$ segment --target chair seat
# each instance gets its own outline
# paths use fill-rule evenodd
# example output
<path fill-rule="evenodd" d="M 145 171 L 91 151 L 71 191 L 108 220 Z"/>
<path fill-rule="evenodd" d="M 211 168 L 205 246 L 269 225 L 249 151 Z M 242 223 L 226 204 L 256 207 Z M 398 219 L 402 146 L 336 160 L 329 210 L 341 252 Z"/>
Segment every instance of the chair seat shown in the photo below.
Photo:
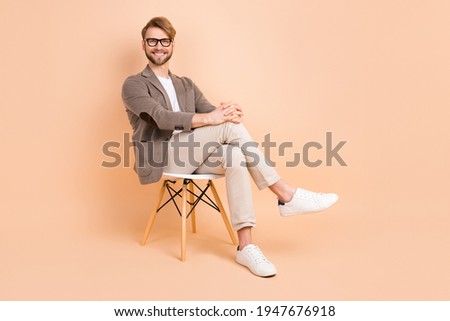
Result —
<path fill-rule="evenodd" d="M 164 172 L 163 175 L 163 177 L 168 177 L 179 178 L 197 180 L 209 180 L 218 179 L 224 177 L 224 175 L 216 174 L 186 174 L 172 173 Z"/>

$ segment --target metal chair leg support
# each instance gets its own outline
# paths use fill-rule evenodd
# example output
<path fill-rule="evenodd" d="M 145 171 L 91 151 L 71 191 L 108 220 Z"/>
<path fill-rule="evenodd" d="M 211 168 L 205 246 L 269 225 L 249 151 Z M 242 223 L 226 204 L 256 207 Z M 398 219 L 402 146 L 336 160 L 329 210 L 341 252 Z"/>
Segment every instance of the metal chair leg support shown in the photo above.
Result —
<path fill-rule="evenodd" d="M 191 212 L 191 216 L 192 232 L 195 233 L 196 233 L 196 221 L 195 208 L 196 204 L 194 201 L 194 185 L 192 181 L 190 181 L 189 184 L 190 196 Z"/>

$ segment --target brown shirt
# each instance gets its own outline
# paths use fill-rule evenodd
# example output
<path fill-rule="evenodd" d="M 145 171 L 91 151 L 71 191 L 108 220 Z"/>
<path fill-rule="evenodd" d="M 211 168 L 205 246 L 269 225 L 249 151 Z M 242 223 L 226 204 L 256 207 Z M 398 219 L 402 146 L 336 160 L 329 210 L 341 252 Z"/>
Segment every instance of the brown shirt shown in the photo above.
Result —
<path fill-rule="evenodd" d="M 192 116 L 196 113 L 206 113 L 216 109 L 207 100 L 192 80 L 186 77 L 179 77 L 168 71 L 174 85 L 181 112 L 174 112 L 167 94 L 154 72 L 147 66 L 141 73 L 128 77 L 123 84 L 122 97 L 133 132 L 132 138 L 135 152 L 135 168 L 141 184 L 153 183 L 160 180 L 167 161 L 167 154 L 168 142 L 174 130 L 191 131 Z"/>

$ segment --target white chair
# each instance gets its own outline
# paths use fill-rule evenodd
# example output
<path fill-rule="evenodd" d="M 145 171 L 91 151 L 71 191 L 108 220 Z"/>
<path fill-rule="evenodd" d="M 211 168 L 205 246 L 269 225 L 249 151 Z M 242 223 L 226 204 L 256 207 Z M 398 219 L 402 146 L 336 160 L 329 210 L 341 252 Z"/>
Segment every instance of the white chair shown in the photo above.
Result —
<path fill-rule="evenodd" d="M 224 175 L 208 174 L 185 174 L 163 173 L 163 182 L 158 197 L 156 206 L 150 216 L 141 245 L 145 245 L 147 241 L 149 234 L 157 213 L 166 205 L 172 201 L 182 219 L 181 238 L 181 261 L 185 261 L 186 257 L 186 222 L 190 215 L 192 217 L 192 232 L 196 234 L 195 208 L 201 200 L 216 210 L 221 214 L 222 218 L 234 245 L 238 244 L 227 215 L 216 189 L 212 180 L 224 177 Z M 173 188 L 178 179 L 183 179 L 183 186 L 177 190 Z M 206 187 L 204 188 L 199 187 L 196 183 L 197 180 L 207 180 Z M 166 189 L 170 197 L 162 206 L 161 204 Z M 177 196 L 182 198 L 181 212 L 175 199 Z M 210 187 L 214 200 L 213 200 L 206 194 Z M 187 210 L 188 204 L 191 209 Z M 196 188 L 198 192 L 197 195 Z"/>

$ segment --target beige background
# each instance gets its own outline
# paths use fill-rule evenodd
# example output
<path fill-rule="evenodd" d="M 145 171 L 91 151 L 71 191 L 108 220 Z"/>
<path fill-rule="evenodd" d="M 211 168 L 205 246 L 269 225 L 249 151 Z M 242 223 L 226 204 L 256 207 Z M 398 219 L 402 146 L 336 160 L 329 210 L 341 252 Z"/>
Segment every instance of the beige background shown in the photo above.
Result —
<path fill-rule="evenodd" d="M 449 163 L 450 50 L 449 1 L 260 1 L 20 1 L 0 0 L 1 79 L 1 133 L 0 300 L 430 300 L 450 300 L 450 223 L 448 199 Z M 283 157 L 273 157 L 282 176 L 291 183 L 315 190 L 337 192 L 341 198 L 337 206 L 321 214 L 289 218 L 278 217 L 275 198 L 268 190 L 253 194 L 258 217 L 255 240 L 280 271 L 274 279 L 260 279 L 234 263 L 234 250 L 218 217 L 200 208 L 198 235 L 188 234 L 188 261 L 179 262 L 179 219 L 173 211 L 165 210 L 157 219 L 148 244 L 143 248 L 139 244 L 158 186 L 140 186 L 132 168 L 101 168 L 103 143 L 120 140 L 130 129 L 119 94 L 124 78 L 143 69 L 146 61 L 140 47 L 140 30 L 149 18 L 161 14 L 171 19 L 178 32 L 171 70 L 177 74 L 192 77 L 212 103 L 233 98 L 245 108 L 245 125 L 259 143 L 268 132 L 276 142 L 293 141 L 294 147 Z M 325 143 L 325 132 L 332 131 L 335 141 L 348 140 L 340 153 L 349 166 L 287 168 L 284 163 L 309 140 Z M 324 158 L 323 150 L 310 155 Z M 223 180 L 218 185 L 224 192 Z"/>

